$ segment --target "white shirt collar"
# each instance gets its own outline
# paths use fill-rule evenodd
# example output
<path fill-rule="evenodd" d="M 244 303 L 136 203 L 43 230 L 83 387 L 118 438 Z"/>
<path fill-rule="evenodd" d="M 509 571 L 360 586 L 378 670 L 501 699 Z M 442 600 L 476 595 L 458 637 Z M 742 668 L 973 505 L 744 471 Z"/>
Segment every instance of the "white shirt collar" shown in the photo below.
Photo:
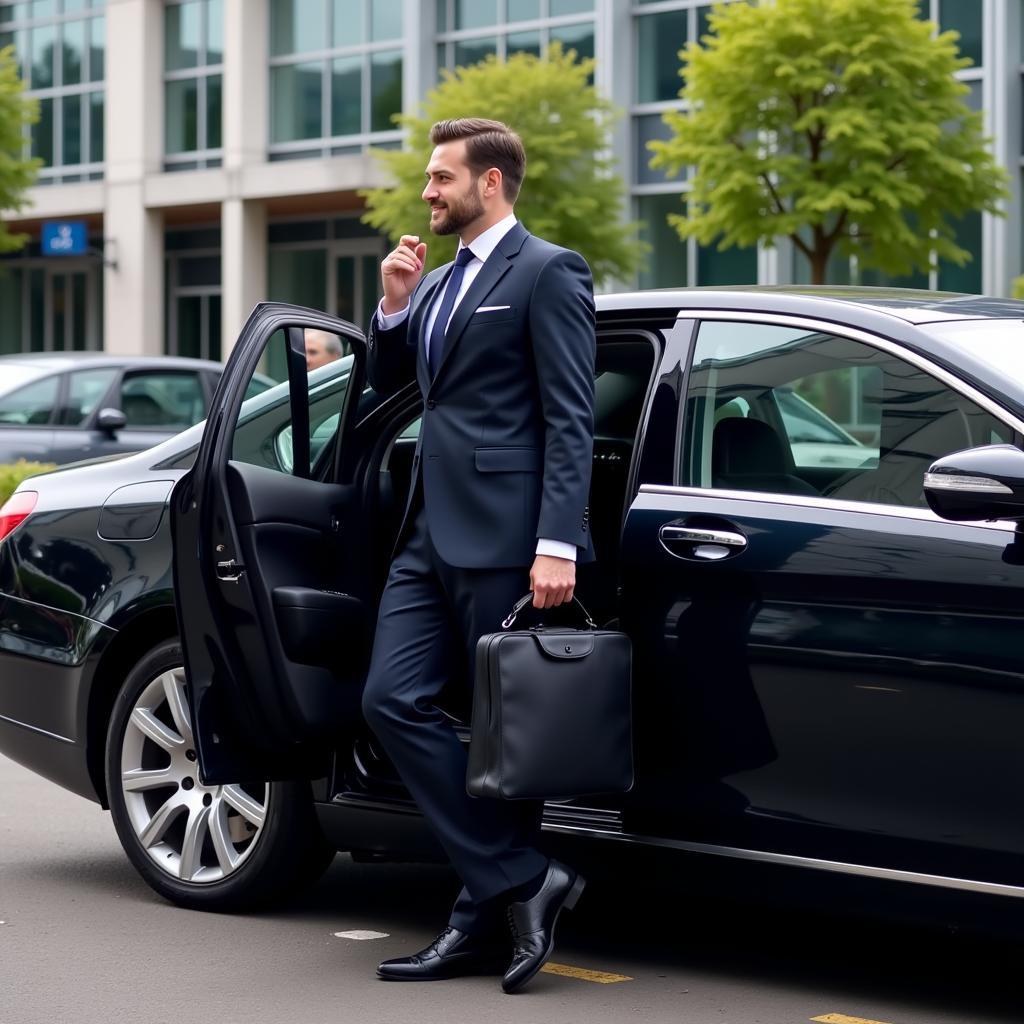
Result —
<path fill-rule="evenodd" d="M 510 214 L 483 232 L 468 246 L 476 259 L 485 262 L 503 238 L 517 222 L 514 212 Z M 465 248 L 460 239 L 459 250 Z"/>

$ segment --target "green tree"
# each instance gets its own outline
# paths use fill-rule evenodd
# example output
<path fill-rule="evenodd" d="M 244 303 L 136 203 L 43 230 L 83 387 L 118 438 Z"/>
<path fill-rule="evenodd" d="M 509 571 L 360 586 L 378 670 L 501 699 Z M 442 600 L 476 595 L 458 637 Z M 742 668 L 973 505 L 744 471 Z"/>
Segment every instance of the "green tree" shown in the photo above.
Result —
<path fill-rule="evenodd" d="M 1011 282 L 1011 294 L 1013 298 L 1024 299 L 1024 275 L 1016 278 Z"/>
<path fill-rule="evenodd" d="M 637 269 L 644 247 L 636 238 L 636 226 L 624 222 L 621 215 L 625 192 L 608 147 L 608 133 L 616 111 L 590 84 L 593 60 L 576 60 L 575 50 L 564 51 L 556 42 L 543 60 L 530 54 L 515 54 L 502 64 L 492 56 L 479 64 L 443 73 L 443 81 L 429 93 L 419 115 L 399 115 L 394 119 L 408 131 L 407 149 L 377 152 L 397 184 L 363 192 L 369 209 L 362 219 L 396 241 L 405 233 L 419 234 L 428 244 L 428 269 L 454 258 L 456 238 L 430 236 L 428 208 L 420 197 L 425 182 L 424 173 L 432 148 L 428 132 L 435 121 L 466 116 L 481 116 L 504 121 L 522 136 L 527 154 L 527 171 L 515 212 L 531 232 L 581 253 L 588 262 L 598 285 L 614 277 L 628 277 Z"/>
<path fill-rule="evenodd" d="M 958 56 L 955 31 L 934 35 L 935 25 L 917 17 L 917 0 L 776 0 L 772 3 L 718 3 L 710 16 L 711 34 L 681 50 L 682 95 L 690 110 L 665 115 L 674 137 L 650 144 L 655 153 L 651 165 L 677 171 L 690 164 L 696 167 L 685 213 L 669 218 L 680 235 L 725 248 L 787 237 L 810 264 L 812 282 L 823 283 L 831 254 L 857 255 L 860 265 L 896 275 L 930 267 L 936 258 L 962 265 L 971 255 L 956 243 L 952 219 L 977 210 L 997 212 L 1006 177 L 986 148 L 980 112 L 971 112 L 962 99 L 970 90 L 953 75 L 971 62 Z"/>
<path fill-rule="evenodd" d="M 23 126 L 37 122 L 38 117 L 38 103 L 24 96 L 24 85 L 19 76 L 13 47 L 0 48 L 0 211 L 17 212 L 26 205 L 25 191 L 35 182 L 41 161 L 23 158 Z M 12 251 L 22 248 L 28 236 L 10 233 L 4 221 L 0 218 L 0 252 Z"/>

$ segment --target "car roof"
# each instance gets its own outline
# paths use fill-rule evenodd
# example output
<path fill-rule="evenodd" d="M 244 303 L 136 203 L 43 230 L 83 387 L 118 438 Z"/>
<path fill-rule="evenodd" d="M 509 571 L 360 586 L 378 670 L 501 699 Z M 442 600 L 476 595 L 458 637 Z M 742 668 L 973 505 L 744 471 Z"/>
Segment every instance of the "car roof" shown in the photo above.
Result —
<path fill-rule="evenodd" d="M 601 295 L 597 300 L 598 312 L 613 314 L 618 311 L 700 309 L 707 308 L 742 311 L 761 311 L 833 318 L 846 312 L 847 316 L 859 309 L 880 313 L 914 325 L 943 321 L 975 319 L 1024 319 L 1024 301 L 970 294 L 895 288 L 876 288 L 845 286 L 754 285 L 679 289 L 658 289 Z"/>
<path fill-rule="evenodd" d="M 0 356 L 0 374 L 4 365 L 35 366 L 57 372 L 73 369 L 104 367 L 121 367 L 130 368 L 157 367 L 165 369 L 206 369 L 221 372 L 224 365 L 213 361 L 173 356 L 141 356 L 121 355 L 103 352 L 54 352 L 50 353 L 24 353 Z"/>

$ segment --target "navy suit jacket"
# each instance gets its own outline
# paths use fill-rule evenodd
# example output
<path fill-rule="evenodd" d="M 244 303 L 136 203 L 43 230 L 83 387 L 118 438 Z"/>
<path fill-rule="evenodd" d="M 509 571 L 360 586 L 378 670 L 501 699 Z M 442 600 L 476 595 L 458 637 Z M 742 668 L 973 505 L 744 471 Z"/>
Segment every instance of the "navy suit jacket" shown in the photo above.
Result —
<path fill-rule="evenodd" d="M 396 550 L 407 535 L 414 503 L 421 488 L 431 539 L 442 560 L 461 569 L 528 567 L 534 560 L 538 536 L 576 545 L 578 562 L 594 560 L 587 505 L 592 465 L 595 355 L 595 317 L 591 271 L 581 255 L 534 237 L 518 221 L 493 250 L 453 313 L 437 375 L 431 379 L 424 352 L 424 325 L 451 263 L 424 276 L 413 291 L 408 316 L 393 330 L 381 330 L 374 315 L 368 339 L 368 381 L 376 391 L 389 395 L 416 377 L 424 400 L 422 424 L 413 464 L 412 487 Z M 508 307 L 478 312 L 480 306 Z"/>

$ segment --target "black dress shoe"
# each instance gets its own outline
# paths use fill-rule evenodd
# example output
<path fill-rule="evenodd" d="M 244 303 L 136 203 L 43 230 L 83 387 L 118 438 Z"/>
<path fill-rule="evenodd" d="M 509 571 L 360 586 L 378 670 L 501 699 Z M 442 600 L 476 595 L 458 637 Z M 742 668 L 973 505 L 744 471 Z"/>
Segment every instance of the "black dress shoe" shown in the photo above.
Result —
<path fill-rule="evenodd" d="M 426 948 L 410 956 L 383 961 L 377 967 L 377 976 L 383 980 L 406 981 L 425 981 L 445 979 L 474 974 L 491 973 L 500 974 L 509 962 L 509 946 L 507 941 L 470 935 L 449 926 Z"/>
<path fill-rule="evenodd" d="M 507 993 L 518 991 L 535 975 L 549 958 L 554 948 L 554 932 L 559 914 L 563 908 L 573 909 L 585 886 L 585 880 L 569 867 L 552 859 L 539 892 L 526 902 L 511 903 L 508 909 L 508 918 L 513 938 L 514 949 L 512 962 L 503 977 L 502 988 Z"/>

